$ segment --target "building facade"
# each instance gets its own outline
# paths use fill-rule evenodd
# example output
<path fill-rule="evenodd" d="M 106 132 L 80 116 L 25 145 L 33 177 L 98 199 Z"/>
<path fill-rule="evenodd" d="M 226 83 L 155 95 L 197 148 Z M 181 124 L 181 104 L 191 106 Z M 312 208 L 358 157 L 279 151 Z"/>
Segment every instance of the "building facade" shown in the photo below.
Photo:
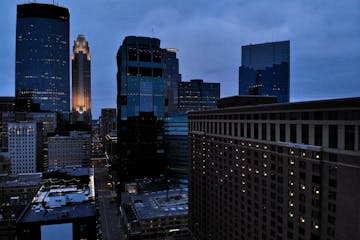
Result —
<path fill-rule="evenodd" d="M 176 181 L 181 184 L 187 184 L 188 180 L 189 167 L 188 154 L 188 119 L 187 114 L 183 113 L 178 113 L 176 114 L 170 114 L 164 121 L 164 126 L 166 145 L 166 151 L 168 162 L 168 176 Z"/>
<path fill-rule="evenodd" d="M 13 174 L 34 173 L 42 171 L 43 165 L 43 160 L 42 150 L 43 146 L 42 129 L 41 124 L 34 122 L 12 122 L 8 124 L 8 146 L 9 156 L 11 160 L 11 171 Z"/>
<path fill-rule="evenodd" d="M 130 180 L 137 177 L 143 177 L 158 176 L 165 171 L 165 159 L 163 121 L 168 111 L 168 97 L 167 90 L 169 78 L 166 75 L 167 50 L 160 48 L 160 40 L 155 38 L 128 36 L 124 40 L 117 54 L 117 63 L 118 67 L 117 80 L 118 91 L 117 100 L 117 108 L 118 120 L 117 124 L 118 136 L 118 149 L 119 163 L 117 167 L 119 174 L 123 180 L 125 179 Z"/>
<path fill-rule="evenodd" d="M 48 138 L 48 169 L 54 169 L 63 168 L 68 166 L 72 166 L 83 167 L 89 166 L 90 162 L 91 154 L 91 135 L 86 133 L 76 132 L 70 132 L 70 136 L 56 136 Z"/>
<path fill-rule="evenodd" d="M 220 83 L 207 83 L 199 79 L 195 79 L 188 82 L 179 82 L 178 99 L 178 110 L 182 113 L 186 113 L 192 111 L 200 111 L 217 108 L 217 101 L 220 97 Z"/>
<path fill-rule="evenodd" d="M 289 102 L 290 96 L 290 41 L 283 41 L 279 42 L 274 42 L 242 46 L 242 64 L 239 69 L 239 95 L 264 95 L 277 96 L 278 102 Z"/>
<path fill-rule="evenodd" d="M 360 239 L 358 210 L 360 210 L 358 185 L 360 178 L 360 98 L 350 98 L 282 104 L 266 104 L 255 106 L 243 106 L 198 112 L 189 114 L 190 125 L 189 129 L 190 159 L 189 210 L 191 231 L 198 240 L 220 239 L 246 239 L 250 240 L 261 239 L 305 239 Z"/>
<path fill-rule="evenodd" d="M 102 138 L 103 142 L 105 140 L 105 136 L 112 131 L 116 131 L 117 127 L 117 120 L 116 109 L 114 108 L 105 108 L 101 109 L 101 114 L 99 124 L 100 122 L 100 134 Z"/>
<path fill-rule="evenodd" d="M 38 110 L 53 111 L 61 113 L 65 120 L 69 118 L 70 90 L 69 65 L 69 12 L 67 8 L 49 4 L 31 3 L 21 4 L 17 6 L 16 41 L 16 60 L 15 69 L 16 73 L 15 80 L 16 100 L 17 108 L 25 111 Z"/>
<path fill-rule="evenodd" d="M 91 116 L 91 59 L 89 46 L 86 40 L 84 35 L 78 35 L 77 39 L 74 42 L 72 57 L 72 123 L 81 122 L 91 126 L 92 117 Z"/>

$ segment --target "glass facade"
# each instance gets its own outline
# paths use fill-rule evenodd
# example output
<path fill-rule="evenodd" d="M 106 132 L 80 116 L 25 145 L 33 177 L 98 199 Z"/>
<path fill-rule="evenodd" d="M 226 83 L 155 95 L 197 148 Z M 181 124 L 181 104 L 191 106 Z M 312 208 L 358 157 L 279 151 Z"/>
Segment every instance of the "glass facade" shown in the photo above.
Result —
<path fill-rule="evenodd" d="M 69 53 L 69 11 L 65 8 L 48 4 L 29 3 L 17 6 L 16 43 L 16 79 L 15 84 L 17 101 L 21 102 L 30 102 L 37 105 L 42 110 L 55 111 L 63 114 L 65 119 L 68 119 L 70 104 Z"/>
<path fill-rule="evenodd" d="M 217 108 L 217 101 L 220 97 L 220 83 L 204 83 L 203 80 L 196 79 L 189 82 L 179 82 L 179 96 L 178 100 L 179 108 L 179 112 L 186 113 L 192 111 L 202 111 Z"/>
<path fill-rule="evenodd" d="M 277 96 L 279 102 L 289 102 L 290 80 L 290 41 L 284 41 L 280 42 L 274 42 L 261 44 L 242 46 L 242 64 L 239 70 L 239 95 L 266 95 Z"/>
<path fill-rule="evenodd" d="M 146 113 L 151 112 L 159 119 L 163 119 L 167 110 L 168 103 L 167 94 L 167 78 L 165 74 L 166 70 L 166 50 L 160 48 L 160 39 L 141 37 L 126 37 L 118 52 L 117 58 L 118 62 L 118 108 L 121 120 L 126 120 L 130 117 L 134 117 L 139 116 L 142 112 Z"/>
<path fill-rule="evenodd" d="M 178 114 L 174 113 L 169 115 L 164 121 L 164 127 L 165 135 L 167 146 L 167 156 L 169 163 L 168 169 L 171 177 L 175 179 L 182 184 L 187 184 L 188 174 L 188 118 L 186 113 Z"/>

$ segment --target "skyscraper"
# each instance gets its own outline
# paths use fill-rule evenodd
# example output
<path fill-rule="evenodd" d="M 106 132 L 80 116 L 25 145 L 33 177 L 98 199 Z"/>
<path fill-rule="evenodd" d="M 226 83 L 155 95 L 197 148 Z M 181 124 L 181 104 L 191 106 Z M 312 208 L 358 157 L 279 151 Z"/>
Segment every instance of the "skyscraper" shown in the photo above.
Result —
<path fill-rule="evenodd" d="M 117 77 L 118 92 L 117 101 L 118 122 L 117 126 L 118 132 L 118 145 L 119 165 L 117 166 L 122 180 L 130 180 L 137 177 L 142 177 L 159 176 L 165 169 L 165 160 L 163 129 L 163 120 L 168 110 L 167 85 L 168 78 L 166 76 L 166 58 L 167 50 L 160 48 L 160 40 L 155 38 L 128 36 L 124 40 L 118 52 L 117 57 L 118 70 Z"/>
<path fill-rule="evenodd" d="M 91 62 L 90 50 L 87 42 L 84 35 L 78 35 L 77 39 L 74 42 L 72 58 L 72 123 L 81 122 L 91 126 L 92 117 L 91 116 L 91 70 L 90 66 Z"/>
<path fill-rule="evenodd" d="M 26 4 L 17 5 L 16 41 L 16 70 L 15 83 L 17 106 L 23 110 L 31 110 L 30 108 L 38 110 L 55 111 L 61 113 L 67 121 L 69 114 L 70 91 L 69 66 L 69 9 L 49 4 L 31 3 Z"/>
<path fill-rule="evenodd" d="M 252 45 L 242 46 L 242 64 L 239 69 L 239 95 L 268 95 L 277 96 L 278 102 L 289 102 L 290 88 L 290 41 L 282 41 L 280 42 L 274 42 Z"/>
<path fill-rule="evenodd" d="M 168 88 L 167 86 L 168 108 L 168 112 L 170 113 L 174 113 L 178 112 L 178 90 L 179 84 L 181 81 L 181 75 L 179 72 L 179 59 L 177 58 L 177 54 L 178 50 L 173 48 L 168 48 L 166 52 L 166 72 L 167 82 Z"/>
<path fill-rule="evenodd" d="M 42 164 L 43 166 L 42 157 L 42 130 L 41 126 L 35 122 L 13 122 L 8 124 L 8 131 L 9 153 L 11 161 L 11 170 L 13 174 L 29 173 L 33 173 L 42 171 Z"/>
<path fill-rule="evenodd" d="M 360 180 L 360 98 L 348 98 L 306 102 L 265 104 L 256 105 L 236 106 L 202 112 L 189 112 L 189 147 L 190 168 L 189 191 L 190 226 L 195 238 L 199 240 L 224 239 L 281 239 L 285 240 L 306 239 L 360 239 L 359 225 L 360 221 L 358 211 L 360 209 L 358 184 Z"/>

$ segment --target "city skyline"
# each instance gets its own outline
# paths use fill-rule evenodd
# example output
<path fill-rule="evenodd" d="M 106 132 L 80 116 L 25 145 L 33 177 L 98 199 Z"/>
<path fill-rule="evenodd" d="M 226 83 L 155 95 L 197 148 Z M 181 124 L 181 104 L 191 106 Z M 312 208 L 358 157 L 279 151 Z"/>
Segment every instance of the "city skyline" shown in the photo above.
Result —
<path fill-rule="evenodd" d="M 138 1 L 104 1 L 90 1 L 84 6 L 85 1 L 74 2 L 63 0 L 59 4 L 70 9 L 70 41 L 74 40 L 78 34 L 85 34 L 92 44 L 93 66 L 92 78 L 93 96 L 93 116 L 97 119 L 101 108 L 116 106 L 116 53 L 125 36 L 131 35 L 156 37 L 160 39 L 163 47 L 174 47 L 179 49 L 180 72 L 184 81 L 197 78 L 210 82 L 221 82 L 222 87 L 221 96 L 224 97 L 237 94 L 238 90 L 237 84 L 238 68 L 241 64 L 241 46 L 266 42 L 286 40 L 291 40 L 291 101 L 357 96 L 360 83 L 354 80 L 360 71 L 356 66 L 360 59 L 360 46 L 351 40 L 360 37 L 360 31 L 356 23 L 360 16 L 358 2 L 344 1 L 327 6 L 317 2 L 296 1 L 282 4 L 278 1 L 271 2 L 259 1 L 249 3 L 243 2 L 225 2 L 209 4 L 205 1 L 198 1 L 194 7 L 192 3 L 156 1 L 150 3 Z M 1 96 L 13 96 L 15 92 L 15 41 L 16 5 L 26 1 L 3 1 L 2 6 L 3 12 L 0 28 L 3 33 L 1 37 L 0 57 L 5 60 L 0 68 L 3 86 L 0 90 Z M 129 10 L 136 9 L 136 14 Z M 41 1 L 49 3 L 53 1 Z"/>

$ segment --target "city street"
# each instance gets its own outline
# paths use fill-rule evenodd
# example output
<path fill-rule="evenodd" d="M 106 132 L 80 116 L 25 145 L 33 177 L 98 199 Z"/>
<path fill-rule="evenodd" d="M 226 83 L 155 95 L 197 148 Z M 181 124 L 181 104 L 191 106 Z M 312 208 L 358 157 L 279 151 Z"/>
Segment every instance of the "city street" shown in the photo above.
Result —
<path fill-rule="evenodd" d="M 94 164 L 95 172 L 95 177 L 96 195 L 99 205 L 101 228 L 103 236 L 102 240 L 125 240 L 125 234 L 120 224 L 120 219 L 118 207 L 113 199 L 114 199 L 115 193 L 110 186 L 107 185 L 109 179 L 107 169 L 105 166 L 105 159 L 102 161 L 98 161 Z"/>

